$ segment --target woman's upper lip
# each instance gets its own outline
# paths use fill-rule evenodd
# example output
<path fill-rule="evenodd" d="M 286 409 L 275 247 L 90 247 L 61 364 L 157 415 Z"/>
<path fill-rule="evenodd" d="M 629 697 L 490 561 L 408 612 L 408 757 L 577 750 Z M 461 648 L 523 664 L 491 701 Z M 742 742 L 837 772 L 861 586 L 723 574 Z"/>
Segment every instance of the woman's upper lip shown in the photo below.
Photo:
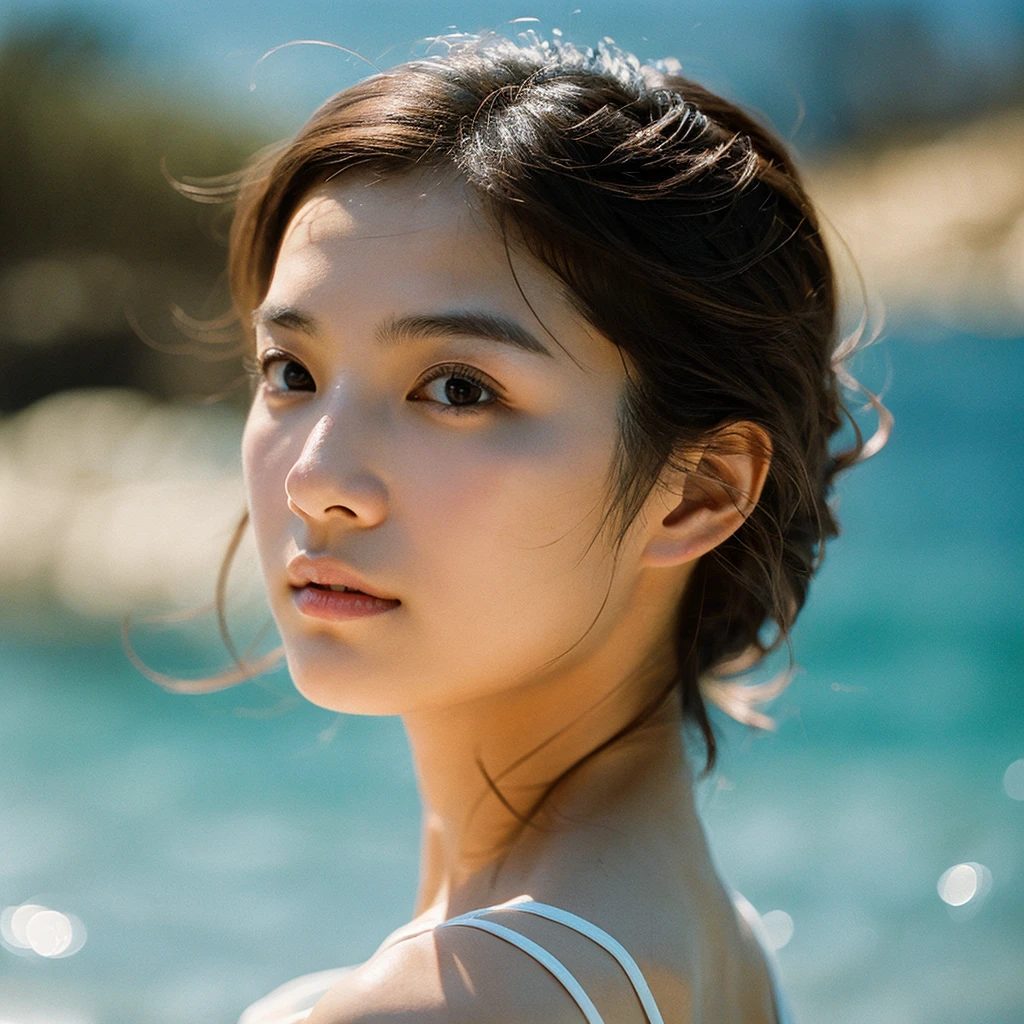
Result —
<path fill-rule="evenodd" d="M 342 586 L 361 591 L 367 595 L 387 600 L 396 600 L 392 597 L 377 590 L 374 585 L 344 563 L 329 556 L 312 556 L 300 552 L 290 560 L 287 567 L 290 586 L 300 588 L 312 583 L 324 586 Z"/>

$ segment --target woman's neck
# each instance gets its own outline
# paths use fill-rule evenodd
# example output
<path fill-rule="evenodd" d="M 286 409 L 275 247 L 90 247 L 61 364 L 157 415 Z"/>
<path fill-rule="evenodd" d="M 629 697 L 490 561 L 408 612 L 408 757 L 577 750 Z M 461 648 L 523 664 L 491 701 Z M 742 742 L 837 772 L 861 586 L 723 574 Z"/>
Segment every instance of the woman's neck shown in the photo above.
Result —
<path fill-rule="evenodd" d="M 609 693 L 589 713 L 568 715 L 558 702 L 530 694 L 531 708 L 510 706 L 507 696 L 498 707 L 448 708 L 442 712 L 405 716 L 424 807 L 417 917 L 431 908 L 443 916 L 517 896 L 538 871 L 550 875 L 553 859 L 572 854 L 574 836 L 635 835 L 649 826 L 665 833 L 666 813 L 686 832 L 700 829 L 693 809 L 692 780 L 683 745 L 681 714 L 673 692 L 643 727 L 575 765 L 625 726 L 644 706 L 641 686 L 622 686 Z M 533 825 L 522 826 L 550 785 L 567 772 L 537 815 Z M 501 859 L 500 872 L 490 869 Z"/>

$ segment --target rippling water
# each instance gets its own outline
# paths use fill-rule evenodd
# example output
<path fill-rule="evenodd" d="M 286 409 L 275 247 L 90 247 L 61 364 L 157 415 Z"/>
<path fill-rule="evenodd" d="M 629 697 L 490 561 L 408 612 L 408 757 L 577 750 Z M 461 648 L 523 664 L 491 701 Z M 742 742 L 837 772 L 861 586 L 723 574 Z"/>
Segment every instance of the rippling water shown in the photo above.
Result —
<path fill-rule="evenodd" d="M 891 445 L 840 485 L 843 536 L 834 543 L 795 635 L 796 656 L 803 670 L 774 707 L 779 733 L 754 737 L 726 724 L 721 770 L 701 788 L 700 802 L 722 872 L 766 915 L 798 1016 L 807 1024 L 1019 1024 L 1024 1018 L 1024 766 L 1024 466 L 1020 454 L 1024 341 L 957 337 L 925 344 L 893 337 L 865 357 L 868 382 L 893 376 L 885 398 L 898 419 Z M 5 914 L 0 963 L 0 1020 L 24 1024 L 232 1024 L 246 1004 L 289 976 L 364 959 L 387 932 L 407 918 L 415 890 L 419 807 L 398 721 L 338 717 L 300 701 L 282 671 L 228 692 L 195 698 L 168 694 L 138 675 L 123 656 L 115 630 L 70 618 L 6 628 L 0 643 L 0 909 L 32 904 L 58 912 L 47 917 Z M 220 654 L 184 629 L 151 637 L 147 652 L 169 671 L 209 670 Z"/>

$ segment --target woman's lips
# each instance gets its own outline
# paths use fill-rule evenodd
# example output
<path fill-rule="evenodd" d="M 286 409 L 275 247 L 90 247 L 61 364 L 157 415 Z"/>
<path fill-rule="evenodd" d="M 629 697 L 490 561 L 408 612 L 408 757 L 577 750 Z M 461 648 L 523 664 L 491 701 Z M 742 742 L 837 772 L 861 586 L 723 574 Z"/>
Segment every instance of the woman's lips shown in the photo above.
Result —
<path fill-rule="evenodd" d="M 311 585 L 326 588 L 343 585 L 350 590 L 358 591 L 385 601 L 399 600 L 379 594 L 380 589 L 385 589 L 365 579 L 345 563 L 331 556 L 323 555 L 311 556 L 304 552 L 299 552 L 289 561 L 287 569 L 289 584 L 296 589 Z"/>
<path fill-rule="evenodd" d="M 398 600 L 382 599 L 357 591 L 337 591 L 311 584 L 300 587 L 292 587 L 293 598 L 298 609 L 302 613 L 311 617 L 333 621 L 339 621 L 376 615 L 394 609 L 402 603 Z"/>

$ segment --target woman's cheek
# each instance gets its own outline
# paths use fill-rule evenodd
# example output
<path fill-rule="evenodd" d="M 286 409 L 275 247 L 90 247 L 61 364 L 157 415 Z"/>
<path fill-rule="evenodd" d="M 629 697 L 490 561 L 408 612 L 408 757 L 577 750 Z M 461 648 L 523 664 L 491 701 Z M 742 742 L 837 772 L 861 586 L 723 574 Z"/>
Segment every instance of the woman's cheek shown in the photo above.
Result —
<path fill-rule="evenodd" d="M 443 515 L 445 524 L 460 521 L 469 529 L 482 530 L 515 546 L 535 542 L 540 533 L 560 528 L 576 509 L 575 496 L 567 492 L 566 481 L 579 476 L 573 463 L 580 458 L 565 424 L 556 419 L 506 413 L 489 429 L 472 438 L 460 438 L 458 444 L 428 453 L 414 462 L 418 490 L 436 515 Z"/>
<path fill-rule="evenodd" d="M 243 479 L 250 519 L 261 561 L 267 553 L 268 546 L 280 532 L 289 515 L 285 485 L 286 476 L 292 461 L 283 438 L 268 423 L 252 414 L 243 433 L 242 450 Z"/>
<path fill-rule="evenodd" d="M 257 472 L 263 461 L 260 456 L 266 440 L 263 420 L 264 414 L 256 398 L 250 410 L 243 429 L 241 447 L 243 478 L 249 498 L 253 497 L 254 486 Z"/>

